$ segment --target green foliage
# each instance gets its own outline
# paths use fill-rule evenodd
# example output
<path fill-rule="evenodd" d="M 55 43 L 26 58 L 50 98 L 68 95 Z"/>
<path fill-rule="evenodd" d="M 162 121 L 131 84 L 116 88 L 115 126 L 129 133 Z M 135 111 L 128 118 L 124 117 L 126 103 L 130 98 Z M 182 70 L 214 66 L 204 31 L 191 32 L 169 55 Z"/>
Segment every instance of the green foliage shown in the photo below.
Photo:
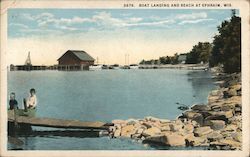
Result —
<path fill-rule="evenodd" d="M 241 71 L 241 18 L 236 16 L 234 11 L 232 11 L 232 16 L 230 20 L 222 22 L 222 23 L 218 28 L 219 34 L 214 37 L 213 46 L 210 59 L 210 66 L 216 66 L 222 63 L 223 67 L 223 68 L 226 73 L 230 73 L 237 72 Z"/>
<path fill-rule="evenodd" d="M 174 56 L 169 56 L 161 57 L 157 60 L 153 60 L 153 59 L 147 61 L 143 60 L 138 64 L 144 64 L 148 65 L 155 64 L 178 64 L 178 56 L 180 56 L 176 53 L 175 52 Z"/>
<path fill-rule="evenodd" d="M 203 42 L 205 43 L 199 42 L 197 45 L 193 46 L 192 50 L 187 54 L 187 58 L 186 63 L 189 64 L 196 64 L 201 62 L 206 63 L 209 61 L 210 53 L 211 55 L 212 45 L 208 42 Z"/>

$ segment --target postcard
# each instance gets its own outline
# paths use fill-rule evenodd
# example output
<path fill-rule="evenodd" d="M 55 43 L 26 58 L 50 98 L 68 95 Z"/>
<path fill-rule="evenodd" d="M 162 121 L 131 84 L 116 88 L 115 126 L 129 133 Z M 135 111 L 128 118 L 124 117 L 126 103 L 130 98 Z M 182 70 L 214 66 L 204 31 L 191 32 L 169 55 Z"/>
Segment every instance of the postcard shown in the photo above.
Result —
<path fill-rule="evenodd" d="M 112 0 L 102 1 L 75 0 L 71 1 L 63 0 L 42 1 L 24 0 L 17 1 L 11 0 L 1 0 L 1 105 L 0 156 L 133 156 L 202 156 L 234 156 L 245 157 L 250 155 L 249 118 L 249 91 L 250 87 L 249 74 L 249 40 L 249 1 L 243 0 L 213 1 L 163 0 L 159 1 L 145 0 L 116 1 Z"/>

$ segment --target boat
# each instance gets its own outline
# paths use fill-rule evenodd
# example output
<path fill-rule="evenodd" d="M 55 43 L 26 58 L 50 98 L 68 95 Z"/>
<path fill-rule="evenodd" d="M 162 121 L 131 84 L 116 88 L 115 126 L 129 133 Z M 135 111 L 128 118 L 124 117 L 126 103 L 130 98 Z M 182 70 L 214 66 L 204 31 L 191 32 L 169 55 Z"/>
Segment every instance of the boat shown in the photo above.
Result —
<path fill-rule="evenodd" d="M 113 69 L 117 70 L 121 68 L 120 67 L 118 64 L 114 64 L 113 67 Z"/>
<path fill-rule="evenodd" d="M 130 69 L 139 69 L 139 66 L 136 64 L 132 64 L 128 67 L 130 67 Z"/>
<path fill-rule="evenodd" d="M 108 69 L 110 68 L 106 65 L 102 65 L 102 69 Z"/>
<path fill-rule="evenodd" d="M 98 64 L 94 64 L 94 65 L 89 66 L 89 70 L 102 70 L 103 65 Z"/>
<path fill-rule="evenodd" d="M 126 65 L 125 64 L 124 66 L 120 68 L 124 69 L 130 69 L 130 66 Z"/>

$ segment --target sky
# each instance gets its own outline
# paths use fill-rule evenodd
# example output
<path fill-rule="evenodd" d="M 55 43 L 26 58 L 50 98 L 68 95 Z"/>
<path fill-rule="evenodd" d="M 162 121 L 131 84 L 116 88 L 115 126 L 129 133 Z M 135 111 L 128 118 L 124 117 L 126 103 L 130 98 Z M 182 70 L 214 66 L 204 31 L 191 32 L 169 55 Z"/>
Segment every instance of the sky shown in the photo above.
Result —
<path fill-rule="evenodd" d="M 68 50 L 84 50 L 94 58 L 98 58 L 99 64 L 125 64 L 125 55 L 129 56 L 129 64 L 138 63 L 143 59 L 158 59 L 160 56 L 164 56 L 189 52 L 196 43 L 201 42 L 211 42 L 214 35 L 218 33 L 216 28 L 225 20 L 229 20 L 231 16 L 231 10 L 218 10 L 212 9 L 208 10 L 200 9 L 8 9 L 8 49 L 7 58 L 8 64 L 24 64 L 29 51 L 31 55 L 31 60 L 33 65 L 50 65 L 57 64 L 57 59 Z"/>

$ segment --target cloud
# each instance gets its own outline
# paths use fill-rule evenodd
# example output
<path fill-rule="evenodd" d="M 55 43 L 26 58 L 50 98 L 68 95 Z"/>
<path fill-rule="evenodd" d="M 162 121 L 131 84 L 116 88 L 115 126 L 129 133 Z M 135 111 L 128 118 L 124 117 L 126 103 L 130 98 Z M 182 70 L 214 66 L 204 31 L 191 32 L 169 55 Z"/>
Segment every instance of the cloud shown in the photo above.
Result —
<path fill-rule="evenodd" d="M 36 22 L 38 28 L 45 32 L 44 29 L 51 29 L 64 31 L 73 32 L 77 31 L 84 32 L 92 30 L 101 30 L 120 29 L 124 29 L 132 27 L 134 28 L 138 28 L 142 26 L 150 28 L 151 27 L 164 27 L 177 26 L 176 23 L 180 26 L 184 24 L 194 24 L 206 21 L 213 20 L 207 18 L 207 12 L 202 12 L 183 14 L 178 14 L 170 16 L 163 16 L 165 17 L 157 16 L 153 16 L 146 18 L 145 17 L 131 16 L 134 14 L 128 13 L 129 16 L 125 16 L 121 13 L 119 18 L 119 16 L 112 16 L 111 12 L 106 11 L 96 12 L 92 16 L 88 17 L 81 17 L 81 15 L 71 17 L 71 18 L 58 17 L 51 13 L 46 12 L 35 15 L 25 13 L 21 16 L 27 20 L 31 20 Z M 85 24 L 91 24 L 88 28 L 84 28 Z"/>
<path fill-rule="evenodd" d="M 10 23 L 9 26 L 19 27 L 20 28 L 27 29 L 30 28 L 26 25 L 18 23 Z"/>
<path fill-rule="evenodd" d="M 176 16 L 177 19 L 184 20 L 191 20 L 203 18 L 207 18 L 207 13 L 203 12 L 200 12 L 198 13 L 184 14 L 180 14 Z"/>
<path fill-rule="evenodd" d="M 49 13 L 42 13 L 34 16 L 29 14 L 23 14 L 22 17 L 29 20 L 36 21 L 38 26 L 42 28 L 51 27 L 53 27 L 59 29 L 71 31 L 79 30 L 81 29 L 74 26 L 76 24 L 92 23 L 95 24 L 100 28 L 121 28 L 126 27 L 147 26 L 165 26 L 163 25 L 174 23 L 174 20 L 164 19 L 160 19 L 152 20 L 149 22 L 145 22 L 143 18 L 139 17 L 129 17 L 117 18 L 113 17 L 111 13 L 104 11 L 102 12 L 97 12 L 96 14 L 89 18 L 84 18 L 77 16 L 75 16 L 71 18 L 56 18 L 53 14 Z"/>
<path fill-rule="evenodd" d="M 198 19 L 196 20 L 185 20 L 178 23 L 179 25 L 188 24 L 194 24 L 203 22 L 207 21 L 211 21 L 215 19 Z"/>

